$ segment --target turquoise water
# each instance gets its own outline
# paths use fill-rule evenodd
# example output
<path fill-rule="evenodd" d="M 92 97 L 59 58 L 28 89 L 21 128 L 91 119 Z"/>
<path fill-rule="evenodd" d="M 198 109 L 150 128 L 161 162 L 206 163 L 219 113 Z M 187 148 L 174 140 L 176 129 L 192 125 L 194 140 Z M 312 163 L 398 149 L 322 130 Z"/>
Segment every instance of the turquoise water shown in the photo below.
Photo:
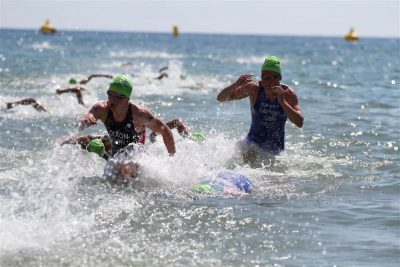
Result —
<path fill-rule="evenodd" d="M 84 32 L 66 32 L 62 35 L 44 36 L 32 31 L 0 30 L 0 153 L 0 266 L 259 266 L 397 266 L 399 262 L 400 242 L 400 153 L 399 149 L 400 75 L 400 39 L 363 39 L 357 43 L 347 43 L 340 38 L 212 35 L 183 35 L 176 39 L 167 34 Z M 57 140 L 63 136 L 78 134 L 74 126 L 77 118 L 99 100 L 105 99 L 108 79 L 98 78 L 85 85 L 84 99 L 86 107 L 79 105 L 73 95 L 56 95 L 54 90 L 67 87 L 69 78 L 83 79 L 94 73 L 131 75 L 134 87 L 132 100 L 149 108 L 165 120 L 181 117 L 193 131 L 203 131 L 207 138 L 202 144 L 180 137 L 175 130 L 177 154 L 169 158 L 160 139 L 136 159 L 144 169 L 138 183 L 132 186 L 109 186 L 102 178 L 105 161 L 74 146 L 57 146 Z M 286 150 L 272 163 L 252 167 L 242 164 L 235 156 L 235 143 L 246 135 L 250 125 L 249 105 L 247 100 L 219 104 L 215 98 L 220 90 L 237 79 L 239 74 L 250 72 L 258 76 L 264 57 L 273 54 L 283 58 L 284 81 L 298 92 L 305 119 L 304 127 L 300 130 L 288 122 L 286 137 Z M 218 171 L 231 171 L 245 175 L 251 179 L 255 188 L 254 193 L 246 196 L 202 195 L 193 192 L 190 187 Z M 18 100 L 24 97 L 35 97 L 47 107 L 50 112 L 38 113 L 30 106 L 21 106 L 5 111 L 5 102 Z M 168 79 L 155 80 L 159 69 L 168 65 Z M 97 133 L 104 130 L 102 124 L 88 129 L 83 133 Z"/>

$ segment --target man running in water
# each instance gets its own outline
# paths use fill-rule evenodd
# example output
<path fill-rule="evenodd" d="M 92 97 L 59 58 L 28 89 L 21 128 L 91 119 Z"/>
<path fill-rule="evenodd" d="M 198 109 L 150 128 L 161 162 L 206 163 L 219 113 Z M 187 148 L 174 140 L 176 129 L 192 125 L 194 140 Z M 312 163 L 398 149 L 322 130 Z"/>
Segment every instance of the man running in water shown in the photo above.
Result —
<path fill-rule="evenodd" d="M 125 148 L 131 143 L 140 143 L 144 144 L 145 140 L 145 129 L 148 128 L 162 136 L 165 145 L 168 152 L 171 156 L 175 154 L 175 145 L 172 133 L 169 127 L 157 117 L 152 112 L 129 101 L 132 91 L 132 86 L 130 81 L 126 76 L 120 75 L 113 79 L 107 92 L 108 97 L 108 101 L 101 101 L 97 103 L 85 114 L 78 120 L 78 128 L 82 130 L 87 127 L 96 124 L 99 119 L 104 123 L 108 133 L 112 148 L 112 157 L 121 150 Z M 137 174 L 137 165 L 134 161 L 124 162 L 118 163 L 116 168 L 118 176 L 127 177 L 135 177 Z"/>
<path fill-rule="evenodd" d="M 294 90 L 285 84 L 279 83 L 282 79 L 280 59 L 274 56 L 271 56 L 266 58 L 261 71 L 261 81 L 252 81 L 253 74 L 245 74 L 240 76 L 236 82 L 222 90 L 216 99 L 221 102 L 243 99 L 249 97 L 251 108 L 252 121 L 251 126 L 246 138 L 242 144 L 242 151 L 245 162 L 257 156 L 260 152 L 263 153 L 275 155 L 284 150 L 285 126 L 287 118 L 298 127 L 302 128 L 304 118 L 299 103 L 298 96 Z"/>

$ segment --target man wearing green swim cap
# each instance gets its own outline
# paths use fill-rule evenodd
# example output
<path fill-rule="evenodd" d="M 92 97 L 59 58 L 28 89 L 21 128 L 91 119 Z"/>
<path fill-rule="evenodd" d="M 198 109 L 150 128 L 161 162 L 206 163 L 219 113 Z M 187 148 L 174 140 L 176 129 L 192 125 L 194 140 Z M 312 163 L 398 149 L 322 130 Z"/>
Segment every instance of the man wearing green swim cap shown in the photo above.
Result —
<path fill-rule="evenodd" d="M 96 153 L 97 154 L 101 157 L 107 160 L 112 153 L 112 148 L 110 140 L 108 134 L 100 135 L 92 135 L 91 134 L 82 136 L 63 137 L 59 139 L 58 142 L 61 146 L 68 144 L 73 144 L 71 145 L 79 144 L 82 149 L 87 151 Z M 103 146 L 104 150 L 101 148 Z M 101 154 L 100 151 L 100 147 L 101 149 Z"/>
<path fill-rule="evenodd" d="M 69 84 L 77 84 L 77 82 L 75 78 L 70 78 L 69 80 Z"/>
<path fill-rule="evenodd" d="M 245 74 L 240 76 L 236 82 L 222 90 L 216 99 L 221 102 L 244 99 L 248 97 L 250 101 L 252 120 L 251 127 L 242 147 L 242 152 L 245 160 L 257 156 L 261 153 L 272 154 L 277 154 L 284 149 L 285 127 L 287 118 L 298 127 L 301 128 L 304 120 L 300 106 L 298 96 L 292 88 L 285 84 L 281 83 L 282 77 L 281 62 L 279 58 L 275 56 L 268 56 L 261 67 L 261 80 L 254 82 L 252 74 Z"/>
<path fill-rule="evenodd" d="M 93 139 L 87 144 L 86 149 L 88 152 L 92 152 L 95 153 L 101 157 L 103 157 L 105 154 L 105 146 L 101 139 Z"/>
<path fill-rule="evenodd" d="M 101 101 L 97 103 L 85 114 L 79 120 L 77 126 L 81 130 L 89 126 L 97 124 L 97 120 L 101 120 L 104 124 L 107 130 L 112 146 L 112 157 L 121 150 L 125 149 L 130 143 L 144 144 L 145 140 L 145 129 L 148 128 L 162 136 L 166 148 L 170 156 L 175 155 L 175 145 L 173 136 L 169 127 L 160 119 L 147 109 L 140 106 L 129 101 L 132 91 L 132 85 L 130 80 L 126 76 L 118 75 L 112 81 L 109 86 L 107 93 L 108 97 L 108 101 Z M 128 177 L 135 177 L 137 173 L 137 165 L 133 162 L 124 163 L 117 165 L 117 175 Z"/>

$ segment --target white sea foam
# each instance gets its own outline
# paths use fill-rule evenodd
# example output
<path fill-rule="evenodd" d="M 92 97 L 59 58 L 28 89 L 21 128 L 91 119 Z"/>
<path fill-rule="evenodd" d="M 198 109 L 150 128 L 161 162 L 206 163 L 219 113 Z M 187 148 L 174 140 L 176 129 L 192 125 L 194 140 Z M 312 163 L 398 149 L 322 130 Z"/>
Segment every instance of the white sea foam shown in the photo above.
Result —
<path fill-rule="evenodd" d="M 109 45 L 110 33 L 71 33 L 45 37 L 29 31 L 0 30 L 1 40 L 0 105 L 26 97 L 35 97 L 50 109 L 48 113 L 41 113 L 28 106 L 20 106 L 8 111 L 0 110 L 0 266 L 56 266 L 61 265 L 84 266 L 176 266 L 222 266 L 228 260 L 232 266 L 313 265 L 316 259 L 323 265 L 397 266 L 398 252 L 397 232 L 399 207 L 394 204 L 398 198 L 398 118 L 397 91 L 392 89 L 397 85 L 398 57 L 393 57 L 399 42 L 393 39 L 364 39 L 358 45 L 348 44 L 340 38 L 325 38 L 285 37 L 259 36 L 255 38 L 246 36 L 190 35 L 165 43 L 165 35 L 153 34 L 142 43 L 126 42 L 126 37 L 141 37 L 134 33 L 113 34 L 113 44 Z M 131 76 L 134 86 L 132 101 L 145 105 L 164 119 L 180 117 L 195 131 L 203 131 L 207 139 L 201 143 L 181 138 L 174 129 L 177 151 L 175 156 L 169 157 L 160 136 L 145 152 L 134 157 L 143 170 L 137 181 L 128 185 L 110 185 L 104 181 L 103 172 L 105 161 L 93 153 L 89 153 L 76 145 L 57 146 L 56 142 L 61 136 L 105 132 L 101 123 L 78 134 L 75 128 L 76 118 L 86 112 L 93 103 L 105 99 L 109 79 L 94 79 L 85 86 L 84 100 L 87 108 L 78 104 L 73 94 L 55 95 L 55 89 L 69 87 L 68 78 L 82 79 L 93 73 L 124 74 Z M 284 79 L 298 94 L 305 120 L 301 131 L 287 121 L 285 151 L 274 159 L 264 159 L 245 164 L 235 150 L 235 143 L 246 135 L 251 121 L 248 99 L 219 104 L 215 99 L 218 92 L 235 80 L 241 72 L 254 70 L 263 63 L 262 53 L 280 55 L 284 58 Z M 255 190 L 251 195 L 198 194 L 192 191 L 193 185 L 221 171 L 229 171 L 247 176 L 253 182 Z M 160 67 L 168 66 L 168 78 L 156 81 Z M 391 64 L 370 65 L 378 59 Z M 176 50 L 177 43 L 186 49 Z M 350 59 L 344 64 L 340 64 L 343 58 Z M 328 86 L 338 90 L 326 90 Z"/>
<path fill-rule="evenodd" d="M 131 59 L 140 58 L 148 58 L 167 59 L 179 59 L 184 58 L 184 54 L 178 54 L 165 52 L 155 51 L 115 51 L 110 53 L 110 57 L 115 58 L 133 58 Z"/>
<path fill-rule="evenodd" d="M 46 41 L 42 41 L 44 42 L 36 42 L 25 47 L 33 49 L 39 52 L 43 52 L 45 50 L 63 50 L 63 47 L 58 45 L 55 45 L 50 42 Z"/>

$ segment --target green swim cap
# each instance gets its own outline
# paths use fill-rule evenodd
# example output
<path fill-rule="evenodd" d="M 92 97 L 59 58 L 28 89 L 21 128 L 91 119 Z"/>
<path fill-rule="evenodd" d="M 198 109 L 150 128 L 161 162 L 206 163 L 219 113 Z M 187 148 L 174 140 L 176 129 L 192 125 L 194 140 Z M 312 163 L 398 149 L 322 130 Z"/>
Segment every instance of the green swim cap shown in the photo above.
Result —
<path fill-rule="evenodd" d="M 262 67 L 262 71 L 272 71 L 281 74 L 280 60 L 278 57 L 274 56 L 270 56 L 266 58 L 264 63 Z"/>
<path fill-rule="evenodd" d="M 119 75 L 115 77 L 110 84 L 109 89 L 109 91 L 115 92 L 119 94 L 127 97 L 130 98 L 132 91 L 132 86 L 131 82 L 126 76 L 122 75 Z"/>
<path fill-rule="evenodd" d="M 76 79 L 72 78 L 70 78 L 69 81 L 70 84 L 76 84 L 77 83 Z"/>
<path fill-rule="evenodd" d="M 105 147 L 103 143 L 100 139 L 95 139 L 91 141 L 90 141 L 86 147 L 86 150 L 90 152 L 93 152 L 97 154 L 101 157 L 103 157 L 105 153 Z"/>
<path fill-rule="evenodd" d="M 201 132 L 194 132 L 192 133 L 187 137 L 195 141 L 204 141 L 205 139 L 205 135 Z"/>
<path fill-rule="evenodd" d="M 199 193 L 211 193 L 213 192 L 213 188 L 209 185 L 205 185 L 199 184 L 201 185 L 197 185 L 193 187 L 193 190 Z"/>

